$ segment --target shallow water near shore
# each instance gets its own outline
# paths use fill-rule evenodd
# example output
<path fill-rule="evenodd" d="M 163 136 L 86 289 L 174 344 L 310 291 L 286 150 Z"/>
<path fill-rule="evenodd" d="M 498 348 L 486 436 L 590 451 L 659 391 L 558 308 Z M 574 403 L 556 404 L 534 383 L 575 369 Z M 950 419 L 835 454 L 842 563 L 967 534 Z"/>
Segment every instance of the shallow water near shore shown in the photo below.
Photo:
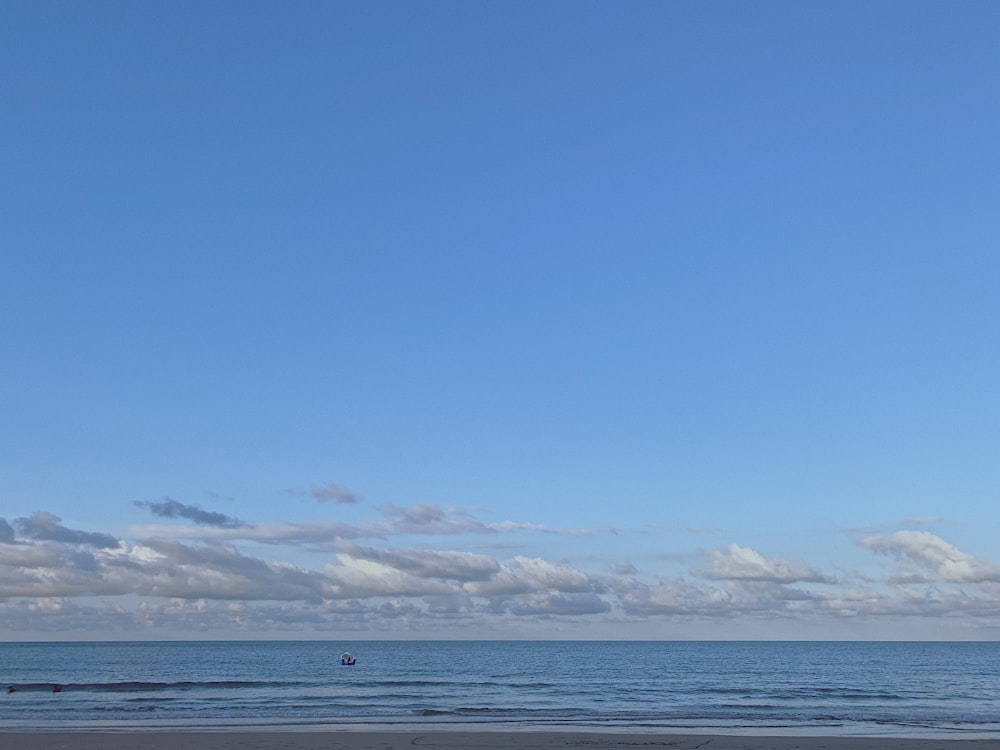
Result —
<path fill-rule="evenodd" d="M 859 642 L 523 642 L 468 641 L 372 642 L 315 642 L 0 643 L 0 686 L 13 689 L 0 696 L 0 724 L 4 729 L 371 726 L 468 726 L 609 729 L 619 731 L 680 731 L 1000 737 L 1000 643 Z M 340 654 L 349 649 L 358 659 L 356 666 L 340 666 Z"/>

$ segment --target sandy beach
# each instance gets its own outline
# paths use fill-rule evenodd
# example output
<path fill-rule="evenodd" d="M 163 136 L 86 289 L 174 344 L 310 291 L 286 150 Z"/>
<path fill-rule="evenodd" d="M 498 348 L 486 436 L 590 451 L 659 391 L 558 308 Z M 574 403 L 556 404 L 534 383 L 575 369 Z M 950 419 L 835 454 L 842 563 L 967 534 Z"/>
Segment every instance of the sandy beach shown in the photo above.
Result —
<path fill-rule="evenodd" d="M 750 736 L 565 732 L 561 731 L 541 732 L 456 730 L 452 731 L 308 731 L 132 732 L 99 733 L 95 732 L 0 732 L 0 746 L 22 750 L 402 750 L 406 748 L 426 748 L 446 750 L 509 750 L 521 748 L 536 750 L 559 750 L 567 747 L 588 750 L 630 750 L 634 748 L 673 748 L 677 750 L 982 750 L 1000 748 L 1000 739 L 928 739 L 881 737 L 860 737 Z"/>

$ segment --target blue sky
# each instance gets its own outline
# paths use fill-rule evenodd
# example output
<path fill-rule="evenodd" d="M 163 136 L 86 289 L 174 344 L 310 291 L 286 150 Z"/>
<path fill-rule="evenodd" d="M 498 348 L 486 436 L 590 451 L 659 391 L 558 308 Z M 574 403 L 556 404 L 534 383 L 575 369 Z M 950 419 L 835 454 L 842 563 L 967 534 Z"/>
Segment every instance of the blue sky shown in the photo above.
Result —
<path fill-rule="evenodd" d="M 317 637 L 1000 638 L 1000 519 L 1000 252 L 999 6 L 986 2 L 783 3 L 242 3 L 8 2 L 0 13 L 0 259 L 0 638 Z"/>

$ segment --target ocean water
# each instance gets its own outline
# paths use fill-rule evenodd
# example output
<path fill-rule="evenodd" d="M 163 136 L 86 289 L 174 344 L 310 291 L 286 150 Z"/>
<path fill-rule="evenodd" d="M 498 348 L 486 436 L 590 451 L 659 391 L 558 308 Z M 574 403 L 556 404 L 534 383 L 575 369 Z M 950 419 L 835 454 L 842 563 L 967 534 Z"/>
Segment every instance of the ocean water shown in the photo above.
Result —
<path fill-rule="evenodd" d="M 1000 643 L 799 642 L 440 642 L 246 642 L 0 643 L 0 729 L 113 729 L 251 726 L 310 728 L 364 726 L 433 726 L 476 723 L 493 727 L 611 729 L 619 731 L 706 731 L 711 732 L 1000 737 Z M 347 649 L 358 658 L 355 667 L 340 666 L 340 654 Z"/>

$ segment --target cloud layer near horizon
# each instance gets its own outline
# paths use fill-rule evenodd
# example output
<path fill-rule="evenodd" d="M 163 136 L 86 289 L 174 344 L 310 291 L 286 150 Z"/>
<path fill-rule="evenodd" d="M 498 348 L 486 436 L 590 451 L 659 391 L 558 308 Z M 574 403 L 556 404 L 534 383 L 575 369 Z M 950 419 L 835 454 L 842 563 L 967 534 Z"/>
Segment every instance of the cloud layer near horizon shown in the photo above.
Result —
<path fill-rule="evenodd" d="M 72 631 L 127 635 L 184 632 L 220 635 L 259 633 L 312 635 L 338 631 L 424 635 L 494 632 L 526 624 L 606 624 L 613 635 L 615 624 L 650 621 L 725 622 L 748 618 L 803 623 L 864 618 L 963 618 L 994 628 L 1000 619 L 1000 566 L 963 552 L 931 532 L 904 530 L 857 539 L 858 547 L 895 562 L 881 579 L 859 574 L 831 574 L 803 561 L 787 560 L 735 543 L 697 551 L 686 574 L 665 577 L 643 572 L 629 560 L 610 560 L 601 571 L 533 555 L 495 556 L 496 545 L 462 550 L 447 540 L 495 539 L 516 533 L 607 534 L 617 530 L 551 529 L 508 521 L 489 525 L 467 511 L 424 504 L 384 507 L 374 520 L 360 525 L 338 522 L 255 525 L 168 499 L 136 505 L 175 523 L 134 526 L 121 539 L 110 533 L 67 528 L 57 516 L 44 512 L 0 522 L 0 631 L 7 634 Z M 304 553 L 318 558 L 314 566 L 291 561 Z"/>

